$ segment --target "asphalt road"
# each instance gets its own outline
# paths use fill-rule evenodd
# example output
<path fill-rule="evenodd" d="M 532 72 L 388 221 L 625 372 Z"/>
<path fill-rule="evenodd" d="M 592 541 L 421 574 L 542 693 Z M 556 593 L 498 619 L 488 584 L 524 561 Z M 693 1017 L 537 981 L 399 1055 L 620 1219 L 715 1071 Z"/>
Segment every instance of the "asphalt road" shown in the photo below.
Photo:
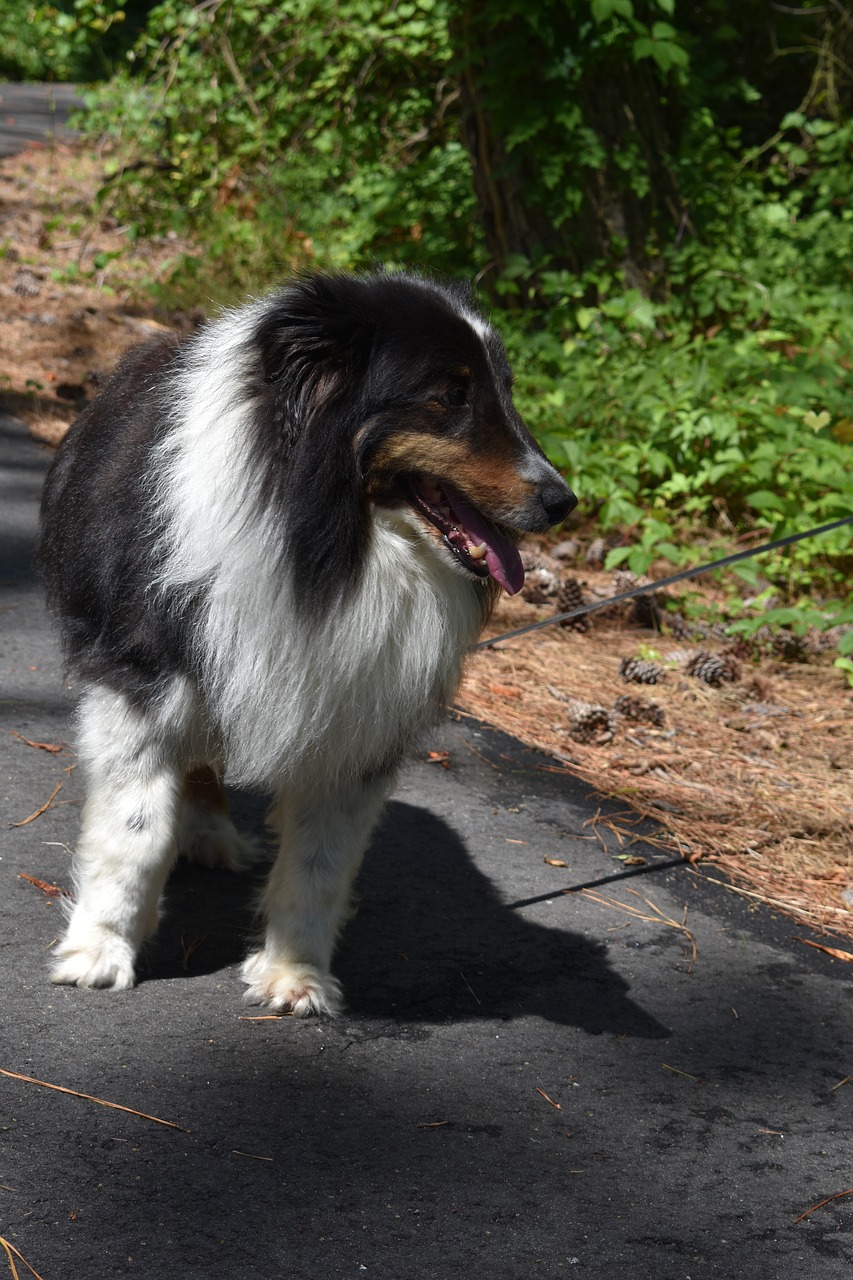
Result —
<path fill-rule="evenodd" d="M 655 868 L 662 855 L 640 845 L 650 871 L 626 879 L 609 831 L 589 824 L 600 804 L 581 784 L 545 772 L 546 761 L 481 725 L 447 720 L 432 746 L 449 752 L 450 769 L 417 758 L 406 771 L 369 853 L 359 885 L 360 903 L 336 962 L 349 1005 L 337 1021 L 245 1020 L 237 967 L 251 932 L 252 878 L 179 866 L 169 885 L 165 918 L 134 991 L 112 994 L 51 987 L 46 978 L 49 948 L 61 925 L 58 903 L 25 876 L 67 887 L 81 795 L 71 747 L 55 755 L 26 742 L 69 742 L 71 702 L 30 559 L 45 455 L 17 422 L 0 419 L 0 556 L 2 839 L 0 870 L 0 1067 L 171 1121 L 179 1128 L 0 1075 L 0 1231 L 47 1280 L 124 1276 L 239 1277 L 244 1280 L 362 1276 L 385 1280 L 555 1277 L 753 1280 L 833 1280 L 850 1276 L 853 1198 L 840 1197 L 795 1223 L 815 1203 L 852 1187 L 851 1111 L 850 994 L 848 969 L 791 939 L 798 930 L 683 869 Z M 586 884 L 652 918 L 643 920 L 559 889 Z M 262 831 L 262 800 L 239 794 L 235 804 L 244 826 Z M 698 951 L 692 971 L 684 934 L 660 921 L 635 892 L 674 922 L 686 917 Z M 42 816 L 16 826 L 40 808 L 62 786 Z"/>
<path fill-rule="evenodd" d="M 28 144 L 48 142 L 53 136 L 62 137 L 67 135 L 66 124 L 69 113 L 81 105 L 76 89 L 72 85 L 14 84 L 0 82 L 0 158 L 14 154 Z"/>

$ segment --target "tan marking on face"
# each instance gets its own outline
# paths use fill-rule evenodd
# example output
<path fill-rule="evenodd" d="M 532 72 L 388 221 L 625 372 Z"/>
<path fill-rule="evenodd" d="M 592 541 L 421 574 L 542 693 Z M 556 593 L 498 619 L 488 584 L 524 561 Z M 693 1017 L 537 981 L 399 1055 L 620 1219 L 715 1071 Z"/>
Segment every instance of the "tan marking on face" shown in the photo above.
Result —
<path fill-rule="evenodd" d="M 420 473 L 449 481 L 462 491 L 471 502 L 487 516 L 492 512 L 504 512 L 527 501 L 536 491 L 536 484 L 523 479 L 519 472 L 518 463 L 503 441 L 496 441 L 496 447 L 474 454 L 465 442 L 425 435 L 402 433 L 384 440 L 372 462 L 371 469 L 378 476 Z"/>

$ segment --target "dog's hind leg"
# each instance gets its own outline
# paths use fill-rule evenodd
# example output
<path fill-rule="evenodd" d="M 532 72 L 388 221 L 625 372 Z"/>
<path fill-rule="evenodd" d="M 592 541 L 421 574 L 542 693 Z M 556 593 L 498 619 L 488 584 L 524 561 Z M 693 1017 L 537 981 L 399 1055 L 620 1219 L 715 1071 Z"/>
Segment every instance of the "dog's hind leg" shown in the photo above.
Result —
<path fill-rule="evenodd" d="M 337 1012 L 341 1004 L 341 986 L 329 972 L 334 944 L 349 907 L 351 888 L 373 828 L 390 787 L 389 777 L 328 793 L 317 788 L 291 786 L 281 793 L 272 819 L 281 836 L 281 847 L 263 896 L 266 930 L 264 946 L 245 961 L 242 977 L 248 985 L 247 1002 L 267 1005 L 275 1010 L 290 1009 L 296 1016 Z"/>
<path fill-rule="evenodd" d="M 178 848 L 181 856 L 209 867 L 237 871 L 242 870 L 258 859 L 261 850 L 257 845 L 237 831 L 229 815 L 227 799 L 221 779 L 216 770 L 208 765 L 196 765 L 185 775 L 178 838 Z"/>
<path fill-rule="evenodd" d="M 88 790 L 75 857 L 76 896 L 67 929 L 56 949 L 57 961 L 51 973 L 52 981 L 85 987 L 126 988 L 133 985 L 135 957 L 144 938 L 156 929 L 158 900 L 177 851 L 176 835 L 183 771 L 175 757 L 174 743 L 180 736 L 181 690 L 175 690 L 148 713 L 134 706 L 123 694 L 98 685 L 85 696 L 80 713 L 81 738 L 80 753 L 86 770 Z"/>

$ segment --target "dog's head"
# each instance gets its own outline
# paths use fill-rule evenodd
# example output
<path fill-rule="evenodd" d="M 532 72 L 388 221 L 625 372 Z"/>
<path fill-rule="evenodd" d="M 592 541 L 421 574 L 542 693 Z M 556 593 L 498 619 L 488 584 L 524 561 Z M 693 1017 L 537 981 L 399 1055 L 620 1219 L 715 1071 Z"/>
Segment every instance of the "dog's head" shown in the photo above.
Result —
<path fill-rule="evenodd" d="M 310 582 L 313 594 L 329 598 L 354 580 L 369 531 L 370 504 L 404 510 L 412 523 L 460 572 L 485 582 L 492 579 L 512 595 L 522 587 L 524 574 L 514 540 L 522 532 L 542 532 L 565 518 L 577 501 L 531 436 L 512 403 L 512 374 L 499 336 L 476 312 L 465 292 L 417 277 L 385 273 L 362 277 L 312 277 L 284 290 L 266 312 L 254 338 L 260 361 L 259 411 L 256 419 L 262 458 L 267 458 L 267 498 L 280 498 L 288 527 L 290 549 L 300 562 L 300 582 Z"/>

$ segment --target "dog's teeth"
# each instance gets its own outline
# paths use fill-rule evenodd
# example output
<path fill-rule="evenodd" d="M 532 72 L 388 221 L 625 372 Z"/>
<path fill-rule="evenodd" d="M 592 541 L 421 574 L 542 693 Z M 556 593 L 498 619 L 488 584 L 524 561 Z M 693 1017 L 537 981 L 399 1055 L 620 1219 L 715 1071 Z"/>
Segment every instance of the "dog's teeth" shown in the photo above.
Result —
<path fill-rule="evenodd" d="M 468 551 L 469 556 L 473 559 L 476 560 L 482 559 L 486 554 L 488 549 L 486 542 L 482 542 L 479 546 L 473 547 L 469 546 Z"/>

